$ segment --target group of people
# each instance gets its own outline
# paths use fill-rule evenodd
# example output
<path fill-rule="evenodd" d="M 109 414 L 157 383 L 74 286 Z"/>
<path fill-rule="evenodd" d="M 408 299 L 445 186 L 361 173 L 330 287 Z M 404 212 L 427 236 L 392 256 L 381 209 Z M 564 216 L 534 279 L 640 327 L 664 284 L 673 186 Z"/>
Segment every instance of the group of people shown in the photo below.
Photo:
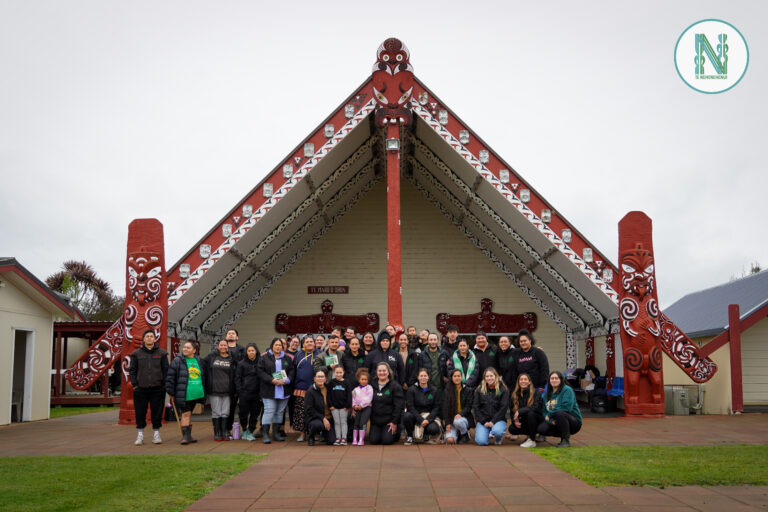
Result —
<path fill-rule="evenodd" d="M 366 435 L 370 444 L 392 445 L 403 437 L 406 446 L 416 442 L 458 444 L 469 442 L 472 428 L 476 445 L 502 444 L 505 437 L 525 436 L 522 447 L 533 447 L 547 436 L 560 437 L 559 447 L 570 447 L 569 438 L 580 430 L 583 421 L 574 394 L 560 371 L 550 372 L 547 356 L 527 329 L 519 332 L 514 346 L 509 336 L 500 337 L 497 346 L 489 342 L 484 332 L 475 333 L 472 349 L 467 338 L 459 336 L 457 326 L 448 326 L 442 345 L 438 334 L 410 327 L 402 332 L 389 325 L 378 335 L 368 331 L 360 335 L 352 328 L 334 328 L 330 335 L 274 338 L 263 354 L 253 342 L 242 349 L 237 330 L 231 328 L 208 356 L 201 358 L 193 341 L 182 342 L 181 353 L 168 364 L 167 354 L 156 345 L 153 331 L 144 332 L 143 345 L 131 355 L 129 374 L 134 391 L 138 435 L 135 444 L 142 444 L 148 405 L 151 410 L 154 443 L 162 442 L 159 432 L 166 392 L 180 417 L 183 444 L 197 442 L 192 436 L 191 413 L 195 406 L 209 400 L 215 441 L 232 440 L 236 408 L 244 440 L 253 441 L 260 437 L 265 444 L 285 441 L 284 416 L 287 410 L 291 428 L 299 434 L 298 441 L 314 445 L 318 438 L 330 445 L 365 445 Z"/>

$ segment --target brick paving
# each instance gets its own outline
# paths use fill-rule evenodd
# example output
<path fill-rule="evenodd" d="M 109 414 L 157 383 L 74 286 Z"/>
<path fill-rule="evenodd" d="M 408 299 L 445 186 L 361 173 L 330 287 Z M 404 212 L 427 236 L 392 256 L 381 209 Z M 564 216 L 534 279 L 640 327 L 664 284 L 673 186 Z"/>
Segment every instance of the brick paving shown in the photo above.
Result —
<path fill-rule="evenodd" d="M 267 445 L 240 441 L 213 443 L 210 423 L 195 422 L 194 432 L 201 442 L 186 446 L 179 445 L 179 434 L 174 423 L 163 428 L 163 445 L 132 446 L 135 428 L 115 425 L 116 411 L 0 427 L 0 452 L 1 456 L 193 453 L 269 453 L 267 457 L 187 508 L 191 511 L 220 510 L 233 511 L 319 511 L 328 510 L 391 511 L 470 510 L 523 512 L 552 511 L 747 511 L 768 510 L 768 487 L 685 486 L 661 489 L 645 487 L 593 487 L 560 470 L 530 451 L 509 443 L 500 447 L 403 445 L 353 447 L 308 446 L 292 441 Z M 667 417 L 663 419 L 587 418 L 581 432 L 572 438 L 573 445 L 699 445 L 768 443 L 768 414 L 747 414 L 738 416 Z"/>

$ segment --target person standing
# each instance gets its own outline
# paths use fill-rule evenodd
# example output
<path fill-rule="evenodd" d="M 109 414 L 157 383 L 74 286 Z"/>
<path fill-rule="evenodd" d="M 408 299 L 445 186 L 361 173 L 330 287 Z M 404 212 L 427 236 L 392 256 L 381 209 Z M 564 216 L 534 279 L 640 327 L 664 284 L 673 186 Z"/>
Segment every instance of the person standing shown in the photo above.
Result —
<path fill-rule="evenodd" d="M 260 357 L 257 368 L 261 379 L 260 392 L 264 406 L 264 412 L 262 420 L 262 441 L 265 445 L 270 443 L 270 425 L 272 430 L 272 439 L 279 442 L 285 441 L 285 437 L 279 433 L 279 427 L 284 423 L 284 412 L 290 395 L 292 391 L 292 384 L 294 377 L 294 367 L 291 360 L 285 353 L 283 347 L 283 341 L 279 338 L 273 338 L 268 351 Z"/>
<path fill-rule="evenodd" d="M 458 347 L 458 327 L 455 325 L 449 325 L 446 329 L 446 339 L 442 346 L 442 350 L 448 352 L 449 357 Z"/>
<path fill-rule="evenodd" d="M 427 339 L 427 346 L 419 355 L 417 363 L 417 367 L 428 369 L 430 376 L 429 384 L 440 390 L 444 389 L 447 379 L 447 368 L 448 352 L 440 350 L 438 336 L 436 333 L 429 333 Z"/>
<path fill-rule="evenodd" d="M 509 394 L 505 385 L 494 368 L 488 368 L 484 374 L 482 384 L 476 389 L 473 401 L 473 415 L 476 421 L 475 432 L 475 443 L 482 446 L 489 444 L 489 436 L 493 436 L 495 445 L 502 445 L 506 427 L 506 416 L 509 406 Z"/>
<path fill-rule="evenodd" d="M 398 351 L 397 353 L 401 360 L 403 367 L 403 372 L 398 375 L 398 382 L 403 386 L 404 392 L 416 383 L 417 379 L 417 360 L 418 354 L 409 347 L 409 342 L 408 335 L 404 333 L 400 333 L 398 336 Z"/>
<path fill-rule="evenodd" d="M 528 330 L 523 329 L 519 333 L 518 341 L 519 347 L 514 354 L 515 362 L 511 367 L 512 375 L 505 380 L 513 382 L 517 382 L 517 375 L 524 373 L 528 374 L 535 387 L 542 392 L 547 384 L 549 376 L 549 366 L 548 359 L 543 350 L 535 346 L 536 340 Z"/>
<path fill-rule="evenodd" d="M 294 402 L 294 411 L 291 417 L 291 427 L 297 432 L 299 432 L 298 442 L 304 442 L 307 429 L 304 404 L 307 390 L 311 387 L 314 381 L 314 375 L 313 364 L 320 351 L 315 350 L 315 340 L 310 336 L 305 336 L 302 341 L 302 351 L 297 354 L 294 358 L 295 377 L 292 395 Z"/>
<path fill-rule="evenodd" d="M 497 348 L 488 342 L 486 334 L 483 332 L 477 332 L 475 340 L 475 347 L 473 348 L 473 352 L 476 356 L 477 364 L 479 368 L 479 375 L 484 375 L 486 368 L 493 367 L 498 371 L 499 370 L 496 363 Z"/>
<path fill-rule="evenodd" d="M 160 432 L 164 407 L 165 392 L 164 385 L 169 366 L 167 352 L 159 347 L 156 343 L 155 332 L 147 329 L 142 336 L 142 346 L 135 350 L 130 357 L 129 376 L 131 384 L 134 388 L 134 405 L 136 418 L 137 436 L 134 445 L 143 445 L 143 431 L 146 426 L 147 409 L 149 405 L 153 433 L 153 443 L 158 444 L 162 443 Z"/>
<path fill-rule="evenodd" d="M 228 350 L 233 359 L 235 365 L 245 357 L 245 351 L 243 347 L 238 344 L 239 338 L 239 334 L 237 330 L 232 328 L 226 332 L 225 339 L 227 340 Z M 235 411 L 238 404 L 238 397 L 233 387 L 233 391 L 230 397 L 230 409 L 227 417 L 225 434 L 231 439 L 233 439 L 231 433 L 235 415 Z"/>
<path fill-rule="evenodd" d="M 354 419 L 353 428 L 353 445 L 363 446 L 366 433 L 366 427 L 370 418 L 371 412 L 371 406 L 373 395 L 373 389 L 369 382 L 369 374 L 366 368 L 361 367 L 357 370 L 355 375 L 359 385 L 352 390 L 352 414 Z"/>
<path fill-rule="evenodd" d="M 182 439 L 180 444 L 184 445 L 197 442 L 192 436 L 191 414 L 197 404 L 203 404 L 205 400 L 204 381 L 204 367 L 196 353 L 196 345 L 190 340 L 185 340 L 181 346 L 181 352 L 171 363 L 165 381 L 165 390 L 170 397 L 170 401 L 181 415 L 180 421 L 182 432 Z"/>
<path fill-rule="evenodd" d="M 387 363 L 393 375 L 393 380 L 398 381 L 398 376 L 403 374 L 404 368 L 402 360 L 395 350 L 391 350 L 391 339 L 388 332 L 384 332 L 379 341 L 379 347 L 371 352 L 366 357 L 365 364 L 370 373 L 375 373 L 375 369 L 381 361 Z"/>
<path fill-rule="evenodd" d="M 342 357 L 344 353 L 339 350 L 340 344 L 340 338 L 335 334 L 333 333 L 329 335 L 327 343 L 328 347 L 326 351 L 322 352 L 314 359 L 313 366 L 313 371 L 323 370 L 326 374 L 326 381 L 332 378 L 334 367 L 342 365 Z"/>
<path fill-rule="evenodd" d="M 344 377 L 344 369 L 341 365 L 337 365 L 334 369 L 333 373 L 334 377 L 328 385 L 330 391 L 329 404 L 333 420 L 336 435 L 334 445 L 347 446 L 348 424 L 348 415 L 352 405 L 352 390 L 348 383 Z"/>
<path fill-rule="evenodd" d="M 262 406 L 260 395 L 260 381 L 257 368 L 258 362 L 260 356 L 256 344 L 252 343 L 247 345 L 245 357 L 237 364 L 235 383 L 236 391 L 239 398 L 239 415 L 240 425 L 243 430 L 242 439 L 248 441 L 255 441 L 254 433 L 261 412 Z"/>
<path fill-rule="evenodd" d="M 510 389 L 514 389 L 516 382 L 508 379 L 512 377 L 514 372 L 510 369 L 514 362 L 514 352 L 515 348 L 511 344 L 509 336 L 500 336 L 499 341 L 498 348 L 496 352 L 496 362 L 495 366 L 504 381 L 505 385 Z"/>
<path fill-rule="evenodd" d="M 448 371 L 449 375 L 455 369 L 461 370 L 462 378 L 465 385 L 470 388 L 474 388 L 477 386 L 480 374 L 475 354 L 470 350 L 467 341 L 462 338 L 457 342 L 457 349 L 448 360 Z"/>
<path fill-rule="evenodd" d="M 205 359 L 207 383 L 206 387 L 209 391 L 209 397 L 211 405 L 212 421 L 215 441 L 230 441 L 227 430 L 227 422 L 232 404 L 231 398 L 235 393 L 235 381 L 236 363 L 229 349 L 228 341 L 224 339 L 218 342 L 217 349 L 209 354 Z"/>

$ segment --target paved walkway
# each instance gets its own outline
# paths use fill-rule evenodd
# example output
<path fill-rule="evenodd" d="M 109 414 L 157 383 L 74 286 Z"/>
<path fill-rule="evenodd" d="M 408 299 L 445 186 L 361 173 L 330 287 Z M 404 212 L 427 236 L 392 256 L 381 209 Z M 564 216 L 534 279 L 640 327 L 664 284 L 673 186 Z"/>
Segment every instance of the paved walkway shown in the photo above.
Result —
<path fill-rule="evenodd" d="M 235 511 L 258 510 L 306 511 L 310 510 L 443 511 L 473 510 L 540 511 L 734 511 L 768 510 L 768 487 L 677 487 L 664 489 L 623 487 L 592 487 L 561 471 L 535 454 L 535 450 L 527 450 L 508 444 L 499 447 L 455 446 L 328 447 L 319 445 L 312 448 L 293 442 L 282 443 L 212 442 L 210 424 L 196 422 L 194 432 L 202 441 L 185 447 L 178 444 L 179 434 L 173 424 L 163 428 L 164 444 L 133 447 L 134 428 L 115 425 L 116 412 L 105 412 L 0 428 L 0 455 L 208 453 L 270 453 L 265 459 L 229 481 L 189 507 L 190 511 L 219 510 Z M 768 443 L 768 414 L 752 414 L 737 416 L 670 417 L 657 420 L 616 418 L 586 419 L 583 431 L 573 438 L 573 445 L 708 445 L 734 443 Z"/>

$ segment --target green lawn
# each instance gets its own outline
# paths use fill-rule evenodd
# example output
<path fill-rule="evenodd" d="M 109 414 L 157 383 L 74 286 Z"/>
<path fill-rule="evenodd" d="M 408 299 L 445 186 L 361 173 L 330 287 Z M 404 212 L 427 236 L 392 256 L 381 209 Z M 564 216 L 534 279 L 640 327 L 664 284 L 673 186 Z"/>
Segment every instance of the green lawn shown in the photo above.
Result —
<path fill-rule="evenodd" d="M 52 419 L 61 417 L 77 415 L 98 412 L 103 412 L 113 410 L 114 408 L 110 406 L 84 406 L 80 407 L 52 407 L 50 410 L 50 418 Z"/>
<path fill-rule="evenodd" d="M 661 487 L 687 485 L 768 485 L 768 445 L 721 445 L 717 446 L 667 447 L 663 446 L 635 447 L 592 446 L 561 449 L 550 447 L 535 450 L 536 453 L 562 469 L 591 485 L 600 486 L 650 486 Z"/>
<path fill-rule="evenodd" d="M 261 456 L 242 454 L 200 455 L 101 456 L 85 457 L 60 456 L 0 458 L 0 493 L 3 511 L 163 511 L 180 511 L 219 485 L 258 461 Z"/>

